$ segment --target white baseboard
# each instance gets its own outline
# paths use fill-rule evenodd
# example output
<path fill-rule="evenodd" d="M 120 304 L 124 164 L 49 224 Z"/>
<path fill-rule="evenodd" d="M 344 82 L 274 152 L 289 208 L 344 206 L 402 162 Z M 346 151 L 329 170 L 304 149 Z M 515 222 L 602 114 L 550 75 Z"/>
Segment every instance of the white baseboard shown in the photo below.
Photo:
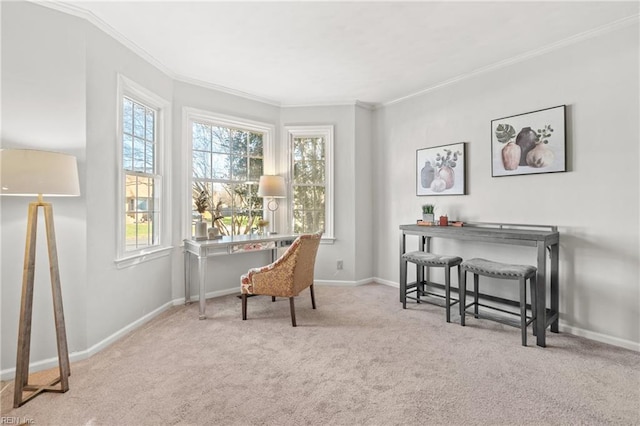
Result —
<path fill-rule="evenodd" d="M 635 342 L 583 329 L 573 326 L 565 324 L 560 319 L 559 324 L 559 329 L 561 332 L 585 338 L 599 342 L 635 351 L 640 353 L 640 343 Z M 395 282 L 390 281 L 379 278 L 374 278 L 373 281 L 377 283 L 400 289 L 399 288 L 399 284 Z"/>
<path fill-rule="evenodd" d="M 573 335 L 604 343 L 638 352 L 640 352 L 640 343 L 635 342 L 587 330 L 581 329 L 581 328 L 564 324 L 560 320 L 559 325 L 559 330 L 562 332 Z"/>
<path fill-rule="evenodd" d="M 366 279 L 355 281 L 351 281 L 329 280 L 314 280 L 314 285 L 329 286 L 354 287 L 363 285 L 368 284 L 374 281 L 373 278 Z"/>
<path fill-rule="evenodd" d="M 170 301 L 124 327 L 111 335 L 85 350 L 71 353 L 69 355 L 70 362 L 74 362 L 86 359 L 101 351 L 127 334 L 143 325 L 169 308 L 175 305 L 174 301 Z M 35 372 L 50 369 L 58 366 L 58 356 L 55 357 L 29 363 L 29 372 Z M 12 380 L 15 376 L 15 367 L 0 371 L 0 380 Z"/>

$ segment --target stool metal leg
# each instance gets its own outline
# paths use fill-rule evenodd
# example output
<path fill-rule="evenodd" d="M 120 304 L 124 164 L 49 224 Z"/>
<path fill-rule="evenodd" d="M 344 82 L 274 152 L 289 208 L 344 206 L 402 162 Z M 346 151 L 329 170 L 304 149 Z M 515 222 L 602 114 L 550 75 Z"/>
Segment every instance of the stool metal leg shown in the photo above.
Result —
<path fill-rule="evenodd" d="M 425 279 L 425 273 L 424 275 L 425 267 L 422 265 L 417 264 L 417 271 L 416 275 L 417 279 L 416 288 L 416 301 L 418 304 L 421 303 L 420 298 L 421 295 L 424 290 L 424 284 L 423 280 Z M 427 270 L 428 271 L 428 267 Z M 428 276 L 428 272 L 427 273 Z"/>
<path fill-rule="evenodd" d="M 459 305 L 461 326 L 465 326 L 465 318 L 466 296 L 466 282 L 467 272 L 464 268 L 462 271 L 462 278 L 459 284 L 459 295 L 460 301 Z"/>
<path fill-rule="evenodd" d="M 445 267 L 445 298 L 446 318 L 446 322 L 448 323 L 452 322 L 450 320 L 450 267 Z"/>
<path fill-rule="evenodd" d="M 526 327 L 527 329 L 526 304 L 526 278 L 524 277 L 519 279 L 520 301 L 521 326 L 522 344 L 523 346 L 527 346 L 526 340 L 527 338 Z"/>
<path fill-rule="evenodd" d="M 479 297 L 479 276 L 478 274 L 474 274 L 474 317 L 478 319 L 478 313 L 479 313 L 478 309 Z"/>
<path fill-rule="evenodd" d="M 403 305 L 403 309 L 406 309 L 406 304 L 407 282 L 407 261 L 401 258 L 400 267 L 400 301 Z"/>
<path fill-rule="evenodd" d="M 536 324 L 537 312 L 536 302 L 537 298 L 536 287 L 536 274 L 534 273 L 529 280 L 530 284 L 531 302 L 532 321 L 533 335 L 536 336 L 537 334 L 537 328 Z"/>

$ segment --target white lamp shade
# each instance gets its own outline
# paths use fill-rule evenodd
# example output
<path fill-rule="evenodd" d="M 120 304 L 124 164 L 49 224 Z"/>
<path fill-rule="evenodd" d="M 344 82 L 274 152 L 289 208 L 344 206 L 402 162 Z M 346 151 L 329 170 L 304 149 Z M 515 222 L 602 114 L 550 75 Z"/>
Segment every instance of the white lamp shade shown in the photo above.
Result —
<path fill-rule="evenodd" d="M 282 176 L 272 175 L 264 175 L 260 177 L 258 190 L 257 197 L 286 198 L 286 190 L 285 181 Z"/>
<path fill-rule="evenodd" d="M 80 192 L 76 157 L 70 155 L 45 151 L 22 149 L 1 149 L 0 154 L 0 183 L 2 195 L 25 196 L 41 195 L 52 196 L 79 196 Z"/>

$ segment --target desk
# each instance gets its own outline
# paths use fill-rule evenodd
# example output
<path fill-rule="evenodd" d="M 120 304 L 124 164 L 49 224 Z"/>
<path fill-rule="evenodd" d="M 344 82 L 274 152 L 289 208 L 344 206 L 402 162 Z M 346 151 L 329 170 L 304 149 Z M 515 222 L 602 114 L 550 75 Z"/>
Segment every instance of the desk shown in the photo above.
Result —
<path fill-rule="evenodd" d="M 184 239 L 185 287 L 185 304 L 190 304 L 190 286 L 191 282 L 190 271 L 191 257 L 195 256 L 198 260 L 199 315 L 201 320 L 206 318 L 206 298 L 205 294 L 206 278 L 206 261 L 208 257 L 231 255 L 241 253 L 271 250 L 273 262 L 277 259 L 277 249 L 291 245 L 297 236 L 286 234 L 277 234 L 268 236 L 249 235 L 225 236 L 219 239 L 198 241 L 190 239 Z"/>
<path fill-rule="evenodd" d="M 400 226 L 400 257 L 406 252 L 406 235 L 415 235 L 420 237 L 419 249 L 429 252 L 431 248 L 431 238 L 442 238 L 536 247 L 537 254 L 537 281 L 536 285 L 537 295 L 536 305 L 537 311 L 536 325 L 537 331 L 537 345 L 542 347 L 546 346 L 545 335 L 546 329 L 549 324 L 552 332 L 558 332 L 558 318 L 559 300 L 558 277 L 559 251 L 559 234 L 555 226 L 518 225 L 514 224 L 473 223 L 465 223 L 463 227 L 445 226 L 425 226 L 412 224 Z M 547 250 L 549 251 L 550 263 L 549 283 L 550 291 L 550 309 L 546 309 L 546 291 L 547 281 L 546 272 Z M 421 274 L 423 269 L 419 268 L 418 282 L 422 279 Z"/>

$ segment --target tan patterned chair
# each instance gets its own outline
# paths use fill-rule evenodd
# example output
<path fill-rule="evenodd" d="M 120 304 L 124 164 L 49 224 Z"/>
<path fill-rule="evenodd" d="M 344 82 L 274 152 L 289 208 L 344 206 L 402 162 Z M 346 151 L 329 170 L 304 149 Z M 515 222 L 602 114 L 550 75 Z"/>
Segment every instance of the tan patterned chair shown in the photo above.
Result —
<path fill-rule="evenodd" d="M 296 327 L 294 299 L 301 291 L 309 287 L 311 295 L 312 307 L 316 309 L 313 286 L 314 282 L 314 269 L 316 256 L 322 233 L 300 235 L 279 259 L 269 265 L 259 268 L 250 269 L 247 274 L 241 276 L 242 310 L 242 319 L 247 320 L 247 301 L 248 295 L 271 295 L 274 302 L 277 297 L 289 297 L 292 326 Z"/>

